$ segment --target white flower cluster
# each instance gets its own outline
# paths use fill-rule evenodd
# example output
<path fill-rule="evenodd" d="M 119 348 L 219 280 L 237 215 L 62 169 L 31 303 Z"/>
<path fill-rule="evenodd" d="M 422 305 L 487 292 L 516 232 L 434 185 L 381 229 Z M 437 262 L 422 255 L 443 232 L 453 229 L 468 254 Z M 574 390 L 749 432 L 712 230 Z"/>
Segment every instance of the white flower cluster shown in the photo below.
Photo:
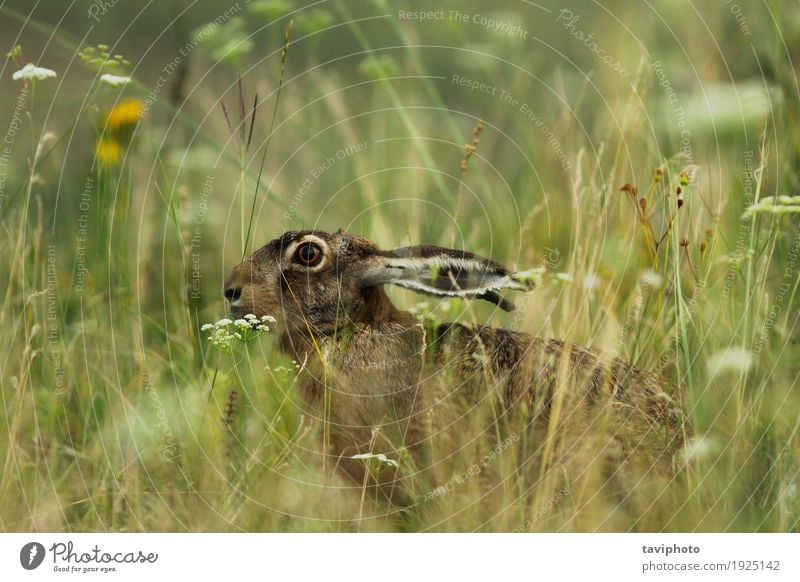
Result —
<path fill-rule="evenodd" d="M 260 331 L 269 331 L 268 323 L 275 324 L 276 320 L 274 317 L 265 315 L 259 318 L 252 314 L 246 314 L 243 319 L 238 319 L 232 323 L 240 328 L 253 329 Z"/>
<path fill-rule="evenodd" d="M 106 73 L 101 75 L 100 81 L 109 85 L 113 87 L 119 87 L 123 86 L 127 84 L 131 81 L 131 77 L 127 76 L 119 76 L 111 74 Z"/>
<path fill-rule="evenodd" d="M 273 368 L 269 366 L 266 366 L 266 370 L 273 372 L 277 374 L 287 375 L 294 372 L 301 370 L 301 365 L 295 360 L 291 360 L 291 366 L 277 366 Z"/>
<path fill-rule="evenodd" d="M 12 80 L 23 80 L 30 81 L 43 80 L 49 78 L 55 78 L 57 74 L 53 70 L 37 66 L 31 63 L 29 63 L 20 70 L 13 73 Z"/>
<path fill-rule="evenodd" d="M 21 69 L 12 74 L 12 80 L 39 81 L 57 77 L 56 72 L 51 69 L 37 66 L 32 63 L 29 63 Z M 131 82 L 131 77 L 116 75 L 105 73 L 100 76 L 100 82 L 110 85 L 112 87 L 121 87 Z"/>
<path fill-rule="evenodd" d="M 246 314 L 243 319 L 232 320 L 225 318 L 213 323 L 206 323 L 201 327 L 201 331 L 208 332 L 208 339 L 216 348 L 226 351 L 230 350 L 234 341 L 247 342 L 270 330 L 269 325 L 276 322 L 274 317 L 265 315 L 259 318 L 252 314 Z"/>

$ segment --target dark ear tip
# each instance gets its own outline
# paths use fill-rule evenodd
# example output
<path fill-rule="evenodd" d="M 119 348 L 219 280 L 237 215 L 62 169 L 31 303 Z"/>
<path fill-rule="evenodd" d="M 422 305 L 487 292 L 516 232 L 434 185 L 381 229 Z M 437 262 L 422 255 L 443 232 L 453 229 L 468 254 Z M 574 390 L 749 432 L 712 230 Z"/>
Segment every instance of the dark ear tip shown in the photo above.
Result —
<path fill-rule="evenodd" d="M 516 310 L 516 305 L 511 301 L 502 298 L 498 304 L 500 308 L 507 312 L 512 312 Z"/>
<path fill-rule="evenodd" d="M 513 312 L 516 308 L 515 304 L 511 301 L 501 296 L 495 291 L 489 291 L 476 297 L 485 300 L 495 304 L 502 309 L 507 312 Z"/>

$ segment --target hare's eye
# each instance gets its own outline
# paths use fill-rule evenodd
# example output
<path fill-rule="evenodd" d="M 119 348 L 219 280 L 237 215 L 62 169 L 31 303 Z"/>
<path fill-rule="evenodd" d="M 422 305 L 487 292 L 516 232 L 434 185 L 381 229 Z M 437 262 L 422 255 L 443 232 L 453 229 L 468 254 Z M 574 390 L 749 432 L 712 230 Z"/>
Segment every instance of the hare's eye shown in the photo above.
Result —
<path fill-rule="evenodd" d="M 311 267 L 317 265 L 321 261 L 323 254 L 320 247 L 312 243 L 308 242 L 300 245 L 295 252 L 295 261 L 304 266 Z"/>

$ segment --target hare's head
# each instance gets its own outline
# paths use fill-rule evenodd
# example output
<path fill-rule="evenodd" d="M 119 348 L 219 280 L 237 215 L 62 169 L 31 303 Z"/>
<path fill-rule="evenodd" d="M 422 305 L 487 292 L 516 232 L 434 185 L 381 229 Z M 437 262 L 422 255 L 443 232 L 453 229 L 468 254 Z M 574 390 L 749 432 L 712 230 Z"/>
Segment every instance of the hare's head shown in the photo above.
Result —
<path fill-rule="evenodd" d="M 400 314 L 389 301 L 382 288 L 384 284 L 394 284 L 432 295 L 486 299 L 508 311 L 514 308 L 513 304 L 499 295 L 498 291 L 504 288 L 526 291 L 533 285 L 518 278 L 498 263 L 466 252 L 431 246 L 415 246 L 383 251 L 369 240 L 340 231 L 334 234 L 321 231 L 288 232 L 261 248 L 232 270 L 225 282 L 223 292 L 236 318 L 251 313 L 257 316 L 274 315 L 285 329 L 302 332 L 329 333 L 338 328 L 354 324 L 377 324 L 399 318 Z"/>

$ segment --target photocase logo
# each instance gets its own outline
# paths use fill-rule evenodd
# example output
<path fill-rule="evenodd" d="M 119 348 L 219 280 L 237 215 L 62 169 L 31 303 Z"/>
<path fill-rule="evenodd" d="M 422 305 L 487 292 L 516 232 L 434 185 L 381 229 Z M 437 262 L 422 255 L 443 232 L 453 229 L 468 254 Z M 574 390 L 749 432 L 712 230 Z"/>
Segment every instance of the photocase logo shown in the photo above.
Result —
<path fill-rule="evenodd" d="M 29 542 L 23 546 L 20 552 L 20 562 L 23 568 L 27 570 L 33 570 L 40 566 L 45 557 L 45 549 L 43 545 L 37 542 Z"/>

